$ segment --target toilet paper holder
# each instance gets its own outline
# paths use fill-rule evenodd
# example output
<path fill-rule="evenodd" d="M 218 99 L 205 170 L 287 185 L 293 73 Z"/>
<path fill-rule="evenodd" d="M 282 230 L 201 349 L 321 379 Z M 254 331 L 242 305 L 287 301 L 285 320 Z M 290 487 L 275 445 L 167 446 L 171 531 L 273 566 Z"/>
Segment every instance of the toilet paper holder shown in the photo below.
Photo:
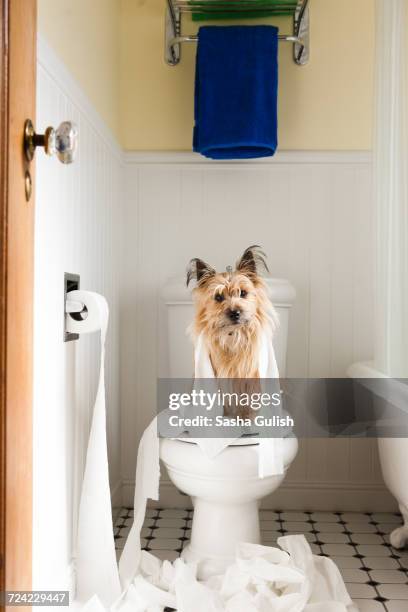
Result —
<path fill-rule="evenodd" d="M 84 303 L 80 301 L 75 300 L 71 300 L 68 292 L 65 304 L 65 318 L 64 341 L 66 342 L 74 340 L 79 339 L 79 334 L 77 333 L 68 332 L 66 328 L 66 323 L 67 317 L 71 316 L 74 320 L 80 321 L 84 320 L 88 311 Z"/>
<path fill-rule="evenodd" d="M 79 334 L 67 331 L 67 317 L 70 316 L 77 320 L 83 320 L 87 311 L 86 307 L 83 302 L 76 300 L 72 300 L 69 296 L 70 292 L 80 289 L 80 277 L 78 274 L 66 273 L 64 275 L 64 334 L 63 336 L 64 342 L 67 342 L 79 339 Z"/>

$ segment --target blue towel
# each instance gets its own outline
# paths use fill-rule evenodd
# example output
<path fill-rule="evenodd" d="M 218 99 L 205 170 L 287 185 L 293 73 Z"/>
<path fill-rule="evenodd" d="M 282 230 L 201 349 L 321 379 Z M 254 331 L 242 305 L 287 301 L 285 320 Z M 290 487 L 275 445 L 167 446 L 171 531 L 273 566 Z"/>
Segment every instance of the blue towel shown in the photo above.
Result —
<path fill-rule="evenodd" d="M 195 123 L 193 137 L 193 150 L 207 157 L 215 159 L 239 159 L 272 156 L 275 152 L 277 145 L 277 102 L 278 80 L 278 27 L 262 25 L 260 26 L 204 26 L 199 29 L 196 62 L 195 101 Z"/>

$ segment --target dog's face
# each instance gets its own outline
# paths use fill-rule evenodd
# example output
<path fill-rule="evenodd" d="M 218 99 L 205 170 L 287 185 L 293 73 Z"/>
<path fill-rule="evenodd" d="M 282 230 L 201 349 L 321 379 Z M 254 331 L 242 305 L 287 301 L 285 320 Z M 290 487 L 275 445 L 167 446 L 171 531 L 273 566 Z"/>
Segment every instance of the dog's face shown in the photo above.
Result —
<path fill-rule="evenodd" d="M 187 273 L 187 286 L 192 278 L 196 278 L 197 286 L 194 292 L 196 307 L 196 319 L 195 324 L 197 329 L 221 340 L 228 341 L 227 335 L 237 337 L 243 332 L 247 335 L 263 324 L 268 316 L 267 309 L 271 306 L 267 297 L 265 285 L 259 273 L 260 267 L 267 268 L 263 252 L 256 246 L 247 248 L 237 263 L 235 270 L 230 269 L 222 273 L 218 273 L 210 265 L 199 259 L 191 260 Z"/>
<path fill-rule="evenodd" d="M 199 299 L 200 305 L 204 310 L 203 315 L 212 328 L 232 332 L 235 327 L 248 325 L 256 314 L 257 310 L 257 290 L 251 279 L 243 273 L 236 271 L 232 273 L 220 273 L 216 274 L 209 279 L 202 286 L 198 286 L 197 291 L 200 295 Z"/>

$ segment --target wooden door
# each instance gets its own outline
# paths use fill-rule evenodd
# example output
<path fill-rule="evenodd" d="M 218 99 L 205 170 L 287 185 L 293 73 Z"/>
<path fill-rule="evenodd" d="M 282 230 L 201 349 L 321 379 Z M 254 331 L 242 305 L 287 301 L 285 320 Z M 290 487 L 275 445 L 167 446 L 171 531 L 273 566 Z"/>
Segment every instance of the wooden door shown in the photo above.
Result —
<path fill-rule="evenodd" d="M 34 192 L 28 202 L 25 195 L 25 178 L 28 171 L 34 180 L 34 165 L 26 162 L 23 153 L 23 133 L 25 119 L 30 118 L 35 122 L 36 36 L 36 0 L 0 0 L 1 45 L 0 72 L 0 330 L 0 545 L 0 590 L 27 590 L 31 588 L 32 504 L 32 398 L 33 274 Z"/>

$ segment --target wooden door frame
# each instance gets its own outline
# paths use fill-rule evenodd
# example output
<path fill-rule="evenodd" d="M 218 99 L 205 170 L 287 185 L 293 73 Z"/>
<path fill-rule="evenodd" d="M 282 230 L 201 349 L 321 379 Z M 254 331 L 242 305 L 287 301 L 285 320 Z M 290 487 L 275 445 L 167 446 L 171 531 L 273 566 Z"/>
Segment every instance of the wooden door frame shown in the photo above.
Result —
<path fill-rule="evenodd" d="M 0 5 L 0 137 L 0 377 L 0 500 L 0 592 L 5 589 L 5 508 L 6 449 L 5 440 L 6 404 L 6 329 L 7 312 L 5 299 L 7 279 L 7 189 L 8 147 L 8 80 L 7 76 L 8 68 L 8 4 L 7 0 L 1 0 Z"/>
<path fill-rule="evenodd" d="M 33 316 L 34 192 L 29 202 L 25 200 L 24 181 L 25 174 L 28 169 L 34 181 L 34 166 L 26 161 L 23 154 L 23 131 L 25 117 L 35 120 L 36 0 L 0 0 L 0 300 L 0 590 L 31 590 L 32 568 L 32 408 Z"/>
<path fill-rule="evenodd" d="M 0 0 L 0 136 L 0 378 L 0 487 L 0 591 L 5 589 L 5 507 L 6 450 L 5 440 L 6 406 L 6 332 L 7 311 L 5 298 L 7 281 L 7 187 L 8 149 L 8 17 L 8 0 Z"/>

